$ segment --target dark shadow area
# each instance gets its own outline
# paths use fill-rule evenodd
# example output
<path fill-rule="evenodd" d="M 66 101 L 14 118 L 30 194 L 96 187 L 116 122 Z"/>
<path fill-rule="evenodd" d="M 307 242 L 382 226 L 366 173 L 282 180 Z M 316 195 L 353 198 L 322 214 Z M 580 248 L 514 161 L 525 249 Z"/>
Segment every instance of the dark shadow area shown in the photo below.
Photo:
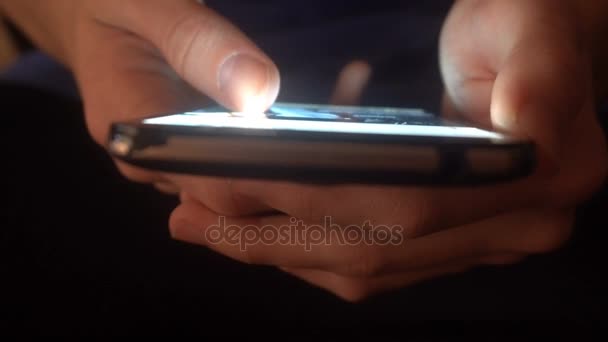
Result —
<path fill-rule="evenodd" d="M 575 234 L 567 245 L 555 253 L 531 258 L 523 263 L 508 267 L 479 269 L 465 274 L 441 278 L 380 296 L 359 304 L 349 304 L 274 269 L 238 264 L 203 248 L 171 241 L 167 227 L 169 215 L 178 199 L 162 195 L 147 185 L 133 184 L 120 176 L 105 151 L 91 141 L 85 127 L 81 104 L 70 89 L 59 93 L 48 90 L 48 84 L 64 76 L 40 78 L 41 83 L 33 85 L 13 79 L 0 81 L 0 105 L 2 116 L 2 212 L 0 247 L 3 290 L 0 307 L 4 321 L 0 328 L 24 335 L 70 334 L 181 333 L 228 335 L 235 333 L 264 338 L 291 326 L 291 335 L 313 336 L 315 340 L 335 340 L 337 335 L 367 332 L 398 336 L 397 340 L 420 341 L 451 340 L 465 334 L 460 330 L 442 330 L 421 322 L 432 319 L 467 320 L 572 318 L 577 319 L 604 319 L 606 312 L 608 280 L 605 262 L 608 191 L 607 186 L 580 210 Z M 370 52 L 369 58 L 387 67 L 376 74 L 376 84 L 367 95 L 370 102 L 388 105 L 435 104 L 439 90 L 435 60 L 429 57 L 436 47 L 426 40 L 409 42 L 415 46 L 390 60 Z M 328 90 L 320 86 L 309 93 L 298 93 L 302 84 L 310 84 L 315 75 L 330 75 L 347 57 L 337 55 L 319 62 L 320 67 L 311 73 L 316 61 L 311 54 L 310 64 L 286 65 L 286 92 L 283 99 L 295 101 L 325 97 Z M 285 37 L 274 35 L 263 26 L 256 29 L 264 33 L 261 42 L 277 59 L 288 60 L 292 51 L 277 49 L 286 43 Z M 465 340 L 513 340 L 509 334 L 489 335 L 479 331 Z M 400 55 L 413 63 L 391 74 L 391 66 L 399 65 Z M 408 75 L 413 81 L 401 89 L 392 86 Z M 393 25 L 414 27 L 423 23 L 403 21 Z M 319 79 L 319 85 L 332 83 L 327 79 Z M 573 326 L 583 332 L 587 324 Z M 436 77 L 429 83 L 429 72 Z"/>
<path fill-rule="evenodd" d="M 215 333 L 217 321 L 249 326 L 261 321 L 261 335 L 274 332 L 274 325 L 304 325 L 313 329 L 334 328 L 347 324 L 352 331 L 369 328 L 364 322 L 389 323 L 390 331 L 400 334 L 411 319 L 492 319 L 603 318 L 606 301 L 605 238 L 607 194 L 605 190 L 581 210 L 576 234 L 568 245 L 557 253 L 533 258 L 517 266 L 495 269 L 482 269 L 462 275 L 439 279 L 379 297 L 357 305 L 346 304 L 325 293 L 271 269 L 240 265 L 201 248 L 171 241 L 167 229 L 168 216 L 176 201 L 145 186 L 129 183 L 119 176 L 104 151 L 90 141 L 82 120 L 80 104 L 39 90 L 2 83 L 3 133 L 3 215 L 1 247 L 3 254 L 3 283 L 10 286 L 3 292 L 3 308 L 12 322 L 22 325 L 23 332 L 54 333 L 175 332 Z"/>

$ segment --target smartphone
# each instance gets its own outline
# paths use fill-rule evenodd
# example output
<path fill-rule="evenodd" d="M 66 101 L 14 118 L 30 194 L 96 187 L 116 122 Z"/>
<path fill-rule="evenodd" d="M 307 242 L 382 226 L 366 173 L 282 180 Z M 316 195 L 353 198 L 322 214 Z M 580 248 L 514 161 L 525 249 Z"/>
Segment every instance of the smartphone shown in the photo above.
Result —
<path fill-rule="evenodd" d="M 266 113 L 246 113 L 229 111 L 218 105 L 194 111 L 155 116 L 128 122 L 117 122 L 112 125 L 107 148 L 112 156 L 132 165 L 158 171 L 206 176 L 276 180 L 322 184 L 461 185 L 492 184 L 511 181 L 528 176 L 536 166 L 535 144 L 528 140 L 458 122 L 450 121 L 422 109 L 282 103 L 275 103 Z"/>

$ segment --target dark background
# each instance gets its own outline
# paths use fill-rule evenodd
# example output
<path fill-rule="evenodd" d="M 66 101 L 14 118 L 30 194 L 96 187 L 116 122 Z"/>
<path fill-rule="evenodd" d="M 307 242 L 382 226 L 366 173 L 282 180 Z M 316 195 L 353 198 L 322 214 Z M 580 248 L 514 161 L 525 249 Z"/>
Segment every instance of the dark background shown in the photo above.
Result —
<path fill-rule="evenodd" d="M 10 329 L 20 334 L 145 333 L 182 333 L 223 334 L 243 333 L 262 338 L 288 327 L 297 328 L 291 332 L 327 340 L 344 333 L 356 334 L 371 330 L 413 340 L 441 340 L 461 335 L 461 330 L 442 330 L 419 322 L 431 319 L 539 319 L 556 318 L 601 319 L 605 316 L 606 288 L 606 188 L 580 209 L 575 235 L 564 249 L 548 255 L 534 257 L 518 265 L 496 269 L 488 268 L 430 281 L 357 304 L 344 303 L 330 295 L 272 269 L 241 265 L 203 249 L 170 240 L 167 228 L 168 215 L 178 202 L 144 185 L 133 184 L 120 177 L 105 152 L 91 141 L 84 126 L 81 104 L 69 86 L 56 87 L 57 83 L 70 82 L 65 72 L 42 56 L 36 55 L 4 75 L 0 83 L 2 175 L 1 267 L 3 330 Z M 398 20 L 398 24 L 410 27 L 386 32 L 408 32 L 409 45 L 398 53 L 383 54 L 381 47 L 360 50 L 380 65 L 401 65 L 396 73 L 378 72 L 366 97 L 368 103 L 435 105 L 440 86 L 435 62 L 436 52 L 434 45 L 441 17 L 424 14 L 425 9 L 411 15 L 411 20 Z M 286 87 L 282 96 L 289 101 L 326 98 L 333 73 L 348 56 L 339 53 L 348 47 L 332 45 L 331 37 L 325 44 L 329 50 L 303 56 L 312 45 L 310 27 L 328 25 L 328 20 L 314 25 L 294 25 L 291 37 L 276 34 L 270 27 L 258 27 L 261 44 L 278 60 L 291 61 L 293 49 L 280 49 L 299 33 L 300 56 L 311 63 L 285 63 Z M 414 40 L 421 25 L 428 25 L 428 38 Z M 488 336 L 473 323 L 474 336 L 487 341 Z M 584 333 L 589 326 L 581 322 L 573 327 Z M 495 329 L 491 338 L 510 337 Z M 325 335 L 326 328 L 336 335 Z M 315 92 L 300 91 L 313 88 Z"/>
<path fill-rule="evenodd" d="M 557 253 L 532 258 L 519 265 L 497 269 L 481 269 L 466 274 L 439 279 L 381 296 L 360 304 L 348 304 L 275 270 L 241 265 L 201 248 L 172 241 L 167 231 L 167 218 L 176 201 L 145 186 L 132 184 L 118 175 L 104 152 L 88 139 L 78 104 L 58 99 L 56 95 L 30 89 L 2 85 L 2 108 L 18 111 L 19 115 L 8 112 L 4 115 L 3 152 L 3 212 L 1 245 L 3 270 L 2 283 L 9 286 L 1 293 L 8 322 L 23 324 L 23 331 L 30 333 L 165 332 L 224 333 L 215 322 L 247 326 L 260 322 L 260 337 L 273 332 L 283 324 L 297 326 L 303 331 L 347 325 L 350 331 L 370 328 L 360 322 L 401 323 L 388 331 L 408 336 L 417 328 L 408 320 L 445 319 L 542 319 L 553 318 L 600 319 L 604 317 L 606 300 L 605 233 L 606 190 L 582 209 L 575 235 L 569 244 Z"/>

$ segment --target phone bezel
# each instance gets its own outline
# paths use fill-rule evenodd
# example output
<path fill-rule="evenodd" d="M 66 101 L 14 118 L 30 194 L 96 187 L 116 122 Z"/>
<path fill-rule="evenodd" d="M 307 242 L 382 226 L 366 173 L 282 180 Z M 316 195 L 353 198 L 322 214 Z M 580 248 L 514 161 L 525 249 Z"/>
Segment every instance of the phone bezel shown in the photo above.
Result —
<path fill-rule="evenodd" d="M 389 135 L 336 133 L 193 126 L 180 126 L 143 123 L 143 119 L 112 124 L 107 148 L 114 157 L 139 167 L 173 173 L 184 173 L 207 176 L 281 180 L 314 183 L 334 184 L 353 183 L 379 184 L 474 185 L 510 181 L 530 175 L 536 166 L 535 145 L 529 140 L 508 136 L 504 139 Z M 184 145 L 196 151 L 204 151 L 210 144 L 211 139 L 215 139 L 213 147 L 234 152 L 234 145 L 230 151 L 227 146 L 237 141 L 243 149 L 242 157 L 262 156 L 262 146 L 281 146 L 295 154 L 302 153 L 302 143 L 316 144 L 323 153 L 335 152 L 337 157 L 340 149 L 352 156 L 357 146 L 369 146 L 379 151 L 389 149 L 397 151 L 392 158 L 404 158 L 423 148 L 428 150 L 429 156 L 437 159 L 435 167 L 423 169 L 412 164 L 412 169 L 391 167 L 364 167 L 366 157 L 373 158 L 373 151 L 361 156 L 361 165 L 320 165 L 321 161 L 310 158 L 296 165 L 286 166 L 282 164 L 286 155 L 282 150 L 270 156 L 270 163 L 242 162 L 236 154 L 232 160 L 211 161 L 192 153 L 190 159 L 179 159 L 174 156 L 184 152 Z M 165 151 L 154 158 L 144 157 L 142 151 L 164 145 Z M 471 152 L 486 151 L 485 157 L 471 160 Z M 500 168 L 492 161 L 492 157 L 510 161 Z M 123 141 L 129 146 L 117 148 L 117 142 Z M 352 146 L 354 150 L 349 152 L 345 146 Z M 264 160 L 269 161 L 267 154 Z"/>

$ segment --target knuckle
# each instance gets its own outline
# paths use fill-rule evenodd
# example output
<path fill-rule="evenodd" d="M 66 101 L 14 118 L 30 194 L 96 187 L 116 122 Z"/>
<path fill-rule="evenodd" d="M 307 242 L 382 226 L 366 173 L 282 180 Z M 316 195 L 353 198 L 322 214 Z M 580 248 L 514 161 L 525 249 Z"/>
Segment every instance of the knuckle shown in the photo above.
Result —
<path fill-rule="evenodd" d="M 257 213 L 268 210 L 268 206 L 263 203 L 260 199 L 248 196 L 240 192 L 238 188 L 234 184 L 235 182 L 230 178 L 220 180 L 210 179 L 206 185 L 205 193 L 201 194 L 210 209 L 217 213 L 222 215 L 235 217 Z"/>
<path fill-rule="evenodd" d="M 205 42 L 204 46 L 207 51 L 213 48 L 214 42 L 218 40 L 219 33 L 217 27 L 218 26 L 211 17 L 203 17 L 198 13 L 187 13 L 177 18 L 173 24 L 169 27 L 161 45 L 161 50 L 166 52 L 167 57 L 181 75 L 185 74 L 192 53 L 196 44 L 201 42 Z M 197 53 L 202 52 L 197 45 Z"/>

